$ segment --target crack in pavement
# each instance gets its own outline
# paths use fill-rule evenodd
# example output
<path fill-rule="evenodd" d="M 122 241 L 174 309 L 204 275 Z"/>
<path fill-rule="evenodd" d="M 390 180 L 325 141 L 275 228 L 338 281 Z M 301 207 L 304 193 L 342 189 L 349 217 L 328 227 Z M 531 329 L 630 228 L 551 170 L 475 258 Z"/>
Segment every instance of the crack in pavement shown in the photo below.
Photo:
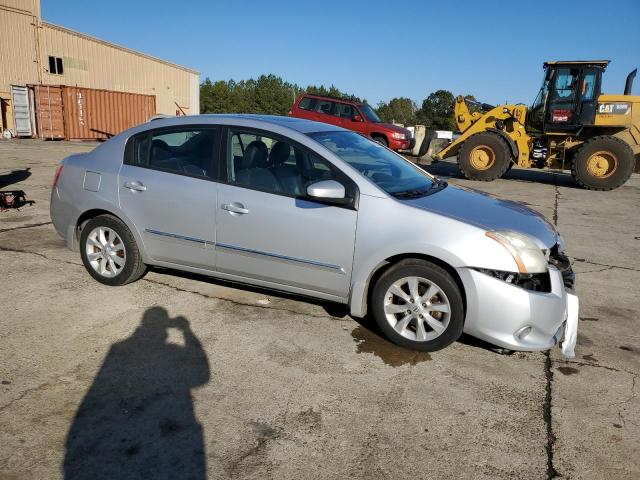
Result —
<path fill-rule="evenodd" d="M 639 374 L 626 369 L 622 369 L 615 367 L 604 365 L 597 363 L 584 362 L 573 360 L 556 360 L 557 363 L 560 363 L 570 365 L 587 366 L 606 369 L 607 370 L 616 372 L 621 373 L 626 373 L 635 376 L 639 375 Z"/>
<path fill-rule="evenodd" d="M 585 271 L 575 272 L 576 275 L 579 275 L 593 273 L 597 273 L 609 270 L 614 269 L 614 267 L 606 267 L 604 268 L 603 268 L 595 270 L 589 270 Z"/>
<path fill-rule="evenodd" d="M 552 408 L 552 402 L 553 371 L 552 366 L 554 366 L 548 349 L 544 354 L 545 394 L 543 405 L 543 417 L 546 428 L 546 443 L 545 448 L 547 459 L 546 478 L 550 480 L 560 476 L 554 466 L 554 446 L 557 439 L 553 429 Z M 554 173 L 554 198 L 553 223 L 557 228 L 558 216 L 559 190 L 557 182 L 557 177 Z"/>
<path fill-rule="evenodd" d="M 60 259 L 53 258 L 41 253 L 33 251 L 13 248 L 6 247 L 0 246 L 0 252 L 8 252 L 15 253 L 30 254 L 38 256 L 48 260 L 60 263 L 77 266 L 82 266 L 82 264 Z"/>
<path fill-rule="evenodd" d="M 21 229 L 33 228 L 42 226 L 46 225 L 50 225 L 53 223 L 51 222 L 41 222 L 43 223 L 32 224 L 14 227 L 10 228 L 0 229 L 0 233 L 3 233 Z"/>
<path fill-rule="evenodd" d="M 46 382 L 39 385 L 25 390 L 17 397 L 11 400 L 7 403 L 1 406 L 0 407 L 0 412 L 2 412 L 10 407 L 15 403 L 21 400 L 26 396 L 33 392 L 37 391 L 50 386 L 50 382 Z"/>
<path fill-rule="evenodd" d="M 549 351 L 545 351 L 544 370 L 546 383 L 545 386 L 545 395 L 543 405 L 543 416 L 546 428 L 546 442 L 545 449 L 547 458 L 546 479 L 556 479 L 559 475 L 554 466 L 554 447 L 556 440 L 556 436 L 553 430 L 552 419 L 552 389 L 553 377 L 552 362 Z"/>
<path fill-rule="evenodd" d="M 573 257 L 572 259 L 576 262 L 589 264 L 597 266 L 606 267 L 602 271 L 610 269 L 619 269 L 631 271 L 640 272 L 640 268 L 630 267 L 600 263 L 587 260 L 583 258 Z M 577 272 L 580 273 L 591 273 L 589 272 Z"/>
<path fill-rule="evenodd" d="M 605 365 L 602 365 L 598 363 L 593 363 L 568 360 L 559 361 L 559 363 L 591 367 L 600 368 L 619 373 L 624 373 L 631 375 L 632 379 L 629 397 L 619 402 L 614 402 L 607 405 L 610 406 L 621 406 L 630 403 L 633 399 L 637 397 L 636 388 L 637 384 L 637 380 L 640 374 L 631 371 L 626 369 L 622 369 Z M 627 421 L 637 427 L 636 423 L 626 419 L 623 414 L 623 410 L 618 409 L 617 414 L 618 417 L 622 423 L 623 427 L 626 427 Z"/>

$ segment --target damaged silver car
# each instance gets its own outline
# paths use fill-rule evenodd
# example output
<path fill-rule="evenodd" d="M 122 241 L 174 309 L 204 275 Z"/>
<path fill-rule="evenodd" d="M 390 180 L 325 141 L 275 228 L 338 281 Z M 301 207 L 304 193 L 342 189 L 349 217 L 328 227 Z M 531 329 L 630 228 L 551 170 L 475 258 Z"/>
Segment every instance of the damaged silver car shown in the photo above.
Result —
<path fill-rule="evenodd" d="M 206 115 L 155 120 L 117 135 L 88 153 L 69 156 L 60 164 L 51 194 L 51 219 L 69 247 L 78 251 L 90 276 L 107 285 L 123 285 L 141 278 L 149 265 L 204 274 L 221 279 L 347 304 L 353 317 L 363 317 L 369 312 L 390 341 L 409 348 L 431 352 L 448 346 L 464 332 L 506 349 L 531 351 L 549 349 L 564 337 L 564 353 L 572 355 L 577 329 L 578 301 L 573 292 L 574 278 L 561 236 L 543 216 L 524 206 L 451 185 L 432 176 L 394 152 L 354 132 L 322 123 L 283 117 L 243 115 Z"/>

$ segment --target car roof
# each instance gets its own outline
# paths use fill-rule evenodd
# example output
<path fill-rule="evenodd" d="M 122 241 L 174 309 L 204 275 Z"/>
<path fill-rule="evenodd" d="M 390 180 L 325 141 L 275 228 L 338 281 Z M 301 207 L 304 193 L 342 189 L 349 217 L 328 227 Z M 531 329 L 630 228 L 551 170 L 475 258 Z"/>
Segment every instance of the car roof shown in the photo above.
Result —
<path fill-rule="evenodd" d="M 316 99 L 320 99 L 330 101 L 345 103 L 359 106 L 364 104 L 364 102 L 352 99 L 346 98 L 338 98 L 319 95 L 311 94 L 305 94 L 300 95 L 301 98 L 307 97 Z"/>
<path fill-rule="evenodd" d="M 203 114 L 201 115 L 192 115 L 159 119 L 153 121 L 154 126 L 162 126 L 181 125 L 187 123 L 196 123 L 200 122 L 209 123 L 225 123 L 225 121 L 242 120 L 247 120 L 255 122 L 254 128 L 266 128 L 270 125 L 284 127 L 304 134 L 313 132 L 336 131 L 341 131 L 345 129 L 330 124 L 303 119 L 285 116 L 254 114 Z"/>

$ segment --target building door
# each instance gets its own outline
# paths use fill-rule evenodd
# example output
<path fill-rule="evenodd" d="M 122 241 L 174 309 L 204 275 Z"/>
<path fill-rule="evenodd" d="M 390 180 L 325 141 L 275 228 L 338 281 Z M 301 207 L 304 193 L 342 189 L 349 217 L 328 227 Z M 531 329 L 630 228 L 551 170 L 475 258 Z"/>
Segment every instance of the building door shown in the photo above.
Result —
<path fill-rule="evenodd" d="M 20 86 L 12 85 L 11 88 L 15 136 L 23 136 L 28 137 L 32 136 L 32 131 L 30 105 L 27 86 Z"/>

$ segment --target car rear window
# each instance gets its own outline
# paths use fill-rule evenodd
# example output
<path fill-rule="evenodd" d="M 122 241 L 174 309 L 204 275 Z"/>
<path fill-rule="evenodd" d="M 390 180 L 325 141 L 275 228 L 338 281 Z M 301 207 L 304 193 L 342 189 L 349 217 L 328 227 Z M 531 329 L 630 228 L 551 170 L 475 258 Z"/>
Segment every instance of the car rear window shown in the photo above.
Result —
<path fill-rule="evenodd" d="M 126 156 L 126 163 L 134 166 L 185 175 L 213 178 L 214 153 L 216 129 L 212 128 L 197 128 L 187 127 L 183 129 L 154 130 L 132 137 L 132 152 Z"/>
<path fill-rule="evenodd" d="M 300 100 L 300 101 L 298 105 L 298 108 L 305 110 L 313 110 L 315 99 L 313 99 L 309 97 L 305 97 Z"/>

